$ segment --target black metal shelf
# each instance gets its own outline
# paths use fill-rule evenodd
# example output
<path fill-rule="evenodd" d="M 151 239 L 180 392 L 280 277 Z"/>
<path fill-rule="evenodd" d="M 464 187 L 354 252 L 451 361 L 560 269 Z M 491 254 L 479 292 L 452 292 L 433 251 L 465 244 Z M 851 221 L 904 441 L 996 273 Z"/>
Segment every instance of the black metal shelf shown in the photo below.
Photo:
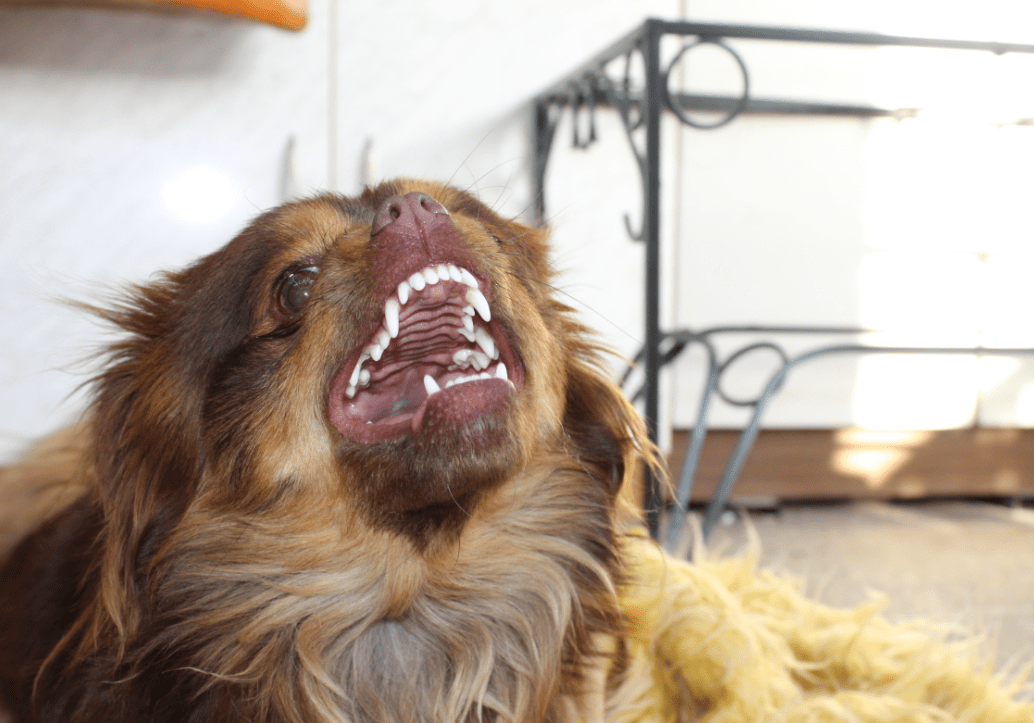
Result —
<path fill-rule="evenodd" d="M 743 60 L 726 41 L 732 39 L 794 43 L 880 47 L 905 47 L 1005 53 L 1034 53 L 1034 45 L 1028 44 L 897 36 L 872 33 L 690 22 L 649 19 L 536 96 L 533 177 L 538 221 L 546 218 L 545 196 L 548 160 L 562 112 L 588 113 L 587 123 L 574 122 L 573 145 L 585 149 L 597 140 L 594 115 L 599 106 L 618 111 L 640 171 L 642 183 L 642 219 L 637 230 L 626 215 L 626 227 L 633 239 L 644 242 L 645 264 L 645 341 L 643 353 L 645 419 L 655 441 L 658 415 L 658 377 L 663 361 L 662 346 L 686 331 L 669 334 L 661 330 L 659 317 L 660 269 L 660 201 L 661 115 L 670 111 L 684 124 L 706 130 L 726 125 L 742 113 L 801 114 L 867 118 L 912 116 L 917 109 L 888 109 L 865 105 L 811 100 L 751 98 L 749 72 Z M 743 90 L 739 97 L 690 94 L 669 92 L 669 75 L 683 53 L 698 44 L 714 44 L 730 54 L 742 70 Z M 645 504 L 652 534 L 657 535 L 661 497 L 656 480 L 648 479 Z M 693 39 L 663 68 L 661 40 L 670 36 Z M 708 124 L 690 118 L 685 111 L 702 111 L 724 113 L 718 121 Z M 635 55 L 641 60 L 642 78 L 633 79 L 632 64 Z M 615 77 L 609 66 L 624 59 L 624 70 Z M 715 497 L 714 506 L 724 506 L 726 500 Z"/>

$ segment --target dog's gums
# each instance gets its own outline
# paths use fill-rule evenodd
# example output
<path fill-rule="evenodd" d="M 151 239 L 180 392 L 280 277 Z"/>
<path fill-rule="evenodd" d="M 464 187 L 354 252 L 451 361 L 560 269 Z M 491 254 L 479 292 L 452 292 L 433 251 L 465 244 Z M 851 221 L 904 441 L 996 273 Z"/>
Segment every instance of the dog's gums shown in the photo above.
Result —
<path fill-rule="evenodd" d="M 490 305 L 471 271 L 452 264 L 441 264 L 418 271 L 399 283 L 395 294 L 384 303 L 384 321 L 368 343 L 351 355 L 333 380 L 328 402 L 330 418 L 343 437 L 368 444 L 422 432 L 427 409 L 434 405 L 446 414 L 434 415 L 442 424 L 447 420 L 458 426 L 481 415 L 495 413 L 510 394 L 518 392 L 523 382 L 523 368 L 500 324 L 492 323 Z"/>

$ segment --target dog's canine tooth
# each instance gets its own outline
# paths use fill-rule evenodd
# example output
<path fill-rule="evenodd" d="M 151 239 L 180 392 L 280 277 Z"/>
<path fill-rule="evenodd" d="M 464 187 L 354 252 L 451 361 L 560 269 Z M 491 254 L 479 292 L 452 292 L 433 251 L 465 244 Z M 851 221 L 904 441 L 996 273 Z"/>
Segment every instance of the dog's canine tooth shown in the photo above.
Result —
<path fill-rule="evenodd" d="M 491 321 L 491 312 L 487 300 L 481 291 L 476 288 L 469 288 L 466 294 L 466 299 L 470 304 L 478 313 L 482 317 L 485 322 Z"/>
<path fill-rule="evenodd" d="M 504 364 L 501 361 L 497 366 L 495 376 L 496 378 L 509 381 L 508 380 L 507 370 Z"/>
<path fill-rule="evenodd" d="M 401 305 L 398 299 L 390 298 L 385 303 L 384 312 L 385 324 L 387 331 L 391 338 L 395 338 L 399 335 L 400 313 L 400 309 Z"/>
<path fill-rule="evenodd" d="M 426 281 L 428 285 L 432 285 L 436 284 L 440 280 L 438 274 L 434 268 L 429 267 L 423 270 L 422 274 Z"/>
<path fill-rule="evenodd" d="M 425 278 L 422 273 L 418 272 L 409 277 L 408 282 L 411 287 L 414 291 L 419 291 L 424 289 L 427 283 Z"/>
<path fill-rule="evenodd" d="M 472 273 L 465 268 L 458 268 L 460 280 L 471 288 L 475 289 L 479 288 L 479 283 Z"/>
<path fill-rule="evenodd" d="M 400 305 L 405 305 L 409 298 L 412 289 L 408 281 L 402 281 L 398 286 L 397 293 Z"/>
<path fill-rule="evenodd" d="M 428 395 L 430 396 L 441 391 L 440 387 L 434 378 L 430 374 L 426 374 L 423 379 L 423 382 Z"/>
<path fill-rule="evenodd" d="M 359 381 L 362 370 L 362 364 L 368 357 L 366 350 L 364 350 L 356 364 L 350 377 L 348 389 L 346 389 L 346 393 L 349 398 L 354 397 Z"/>
<path fill-rule="evenodd" d="M 493 339 L 485 330 L 483 327 L 476 327 L 475 332 L 476 344 L 492 359 L 497 359 L 499 354 Z"/>

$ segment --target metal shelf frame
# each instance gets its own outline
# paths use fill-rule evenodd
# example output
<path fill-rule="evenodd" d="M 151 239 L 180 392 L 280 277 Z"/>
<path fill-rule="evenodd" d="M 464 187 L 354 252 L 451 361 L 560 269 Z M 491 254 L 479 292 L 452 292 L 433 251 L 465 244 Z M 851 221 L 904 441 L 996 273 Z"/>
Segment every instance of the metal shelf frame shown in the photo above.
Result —
<path fill-rule="evenodd" d="M 605 107 L 619 112 L 640 172 L 642 184 L 642 218 L 636 229 L 626 214 L 625 223 L 629 236 L 645 245 L 645 343 L 640 356 L 645 380 L 641 391 L 645 419 L 652 437 L 656 442 L 659 411 L 659 373 L 663 363 L 672 359 L 671 349 L 705 341 L 714 332 L 662 331 L 660 324 L 660 210 L 661 116 L 670 111 L 684 124 L 704 131 L 721 127 L 743 113 L 763 113 L 863 117 L 907 117 L 917 113 L 917 109 L 886 109 L 873 106 L 816 101 L 752 98 L 748 68 L 728 40 L 742 40 L 849 46 L 928 48 L 1003 53 L 1034 53 L 1034 45 L 886 35 L 871 33 L 649 19 L 533 98 L 535 120 L 532 171 L 538 221 L 544 224 L 548 160 L 563 111 L 574 113 L 572 146 L 586 149 L 596 141 L 595 109 Z M 736 97 L 669 92 L 669 77 L 685 52 L 700 44 L 714 45 L 729 53 L 742 70 L 742 93 Z M 805 358 L 786 359 L 788 366 L 778 372 L 770 385 L 771 392 L 754 402 L 756 425 L 745 430 L 730 465 L 732 475 L 716 495 L 705 517 L 705 525 L 711 525 L 723 508 L 758 428 L 768 397 L 777 389 L 787 371 Z M 1033 350 L 891 348 L 851 344 L 834 346 L 805 356 L 809 359 L 821 353 L 909 353 L 1030 354 Z M 658 536 L 662 495 L 657 481 L 648 475 L 644 502 L 651 534 Z M 671 36 L 683 39 L 683 48 L 665 66 L 660 43 Z M 713 111 L 722 114 L 716 122 L 700 122 L 686 111 Z M 694 444 L 702 442 L 706 427 L 706 408 L 696 423 L 704 426 Z M 609 66 L 624 60 L 624 72 L 615 77 Z M 779 330 L 775 327 L 737 327 L 765 333 Z M 641 77 L 633 78 L 633 60 L 641 60 Z M 798 327 L 792 333 L 816 333 L 824 330 Z M 717 382 L 713 355 L 710 384 Z"/>

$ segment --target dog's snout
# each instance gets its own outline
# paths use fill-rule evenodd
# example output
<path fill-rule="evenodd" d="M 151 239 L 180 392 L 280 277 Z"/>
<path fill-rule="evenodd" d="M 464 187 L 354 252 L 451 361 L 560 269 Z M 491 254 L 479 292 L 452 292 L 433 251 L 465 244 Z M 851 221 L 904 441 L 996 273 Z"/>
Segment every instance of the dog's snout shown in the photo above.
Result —
<path fill-rule="evenodd" d="M 377 293 L 381 298 L 387 298 L 393 294 L 399 283 L 422 269 L 440 264 L 455 264 L 473 270 L 478 264 L 472 257 L 464 234 L 454 222 L 454 218 L 441 202 L 425 192 L 411 192 L 388 197 L 377 207 L 370 231 L 369 271 L 372 278 L 376 279 Z"/>
<path fill-rule="evenodd" d="M 408 194 L 392 196 L 381 205 L 375 216 L 371 231 L 371 236 L 376 236 L 390 226 L 395 233 L 417 232 L 442 218 L 450 215 L 447 209 L 438 201 L 426 193 L 413 192 Z"/>

